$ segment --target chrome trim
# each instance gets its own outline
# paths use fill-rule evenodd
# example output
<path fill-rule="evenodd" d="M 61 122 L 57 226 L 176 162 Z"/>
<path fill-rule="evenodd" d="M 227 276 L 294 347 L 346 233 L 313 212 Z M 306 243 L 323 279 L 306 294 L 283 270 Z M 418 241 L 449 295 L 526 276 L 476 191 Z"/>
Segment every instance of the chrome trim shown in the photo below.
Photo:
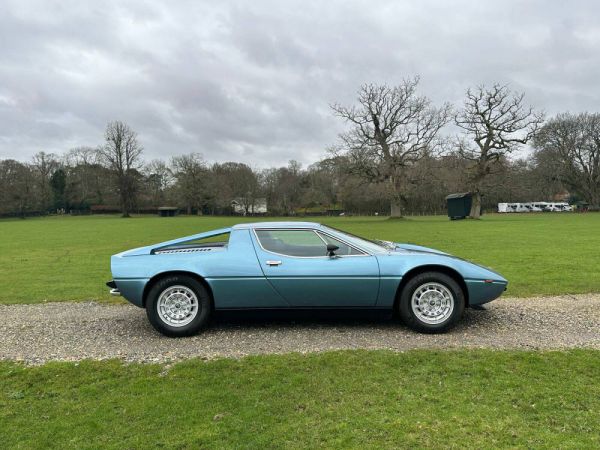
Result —
<path fill-rule="evenodd" d="M 270 266 L 277 266 L 282 264 L 282 261 L 278 260 L 277 261 L 273 260 L 267 260 L 265 263 Z"/>
<path fill-rule="evenodd" d="M 225 281 L 223 280 L 232 281 L 241 281 L 239 280 L 248 281 L 264 281 L 266 277 L 262 276 L 234 277 L 235 276 L 227 277 L 229 276 L 224 276 L 220 277 L 216 276 L 214 277 L 206 277 L 205 279 L 208 281 L 216 280 L 217 281 Z"/>
<path fill-rule="evenodd" d="M 274 275 L 273 278 L 282 279 L 293 279 L 291 280 L 306 279 L 316 280 L 323 279 L 380 279 L 380 277 L 375 275 L 373 276 L 356 276 L 350 275 L 328 276 L 304 276 L 300 275 L 296 276 L 280 276 Z M 206 280 L 210 281 L 263 281 L 267 278 L 263 277 L 207 277 Z"/>
<path fill-rule="evenodd" d="M 349 256 L 366 256 L 364 255 L 372 256 L 369 252 L 362 248 L 361 248 L 342 239 L 337 236 L 332 235 L 332 234 L 322 230 L 314 230 L 318 233 L 317 234 L 321 233 L 341 242 L 350 247 L 363 253 L 363 255 L 340 255 L 340 257 Z"/>
<path fill-rule="evenodd" d="M 327 255 L 321 256 L 298 256 L 288 255 L 271 251 L 264 248 L 256 233 L 257 230 L 272 231 L 313 231 L 322 240 L 318 233 L 322 233 L 335 239 L 356 250 L 363 252 L 361 255 L 335 255 L 340 258 L 357 257 L 363 257 L 374 256 L 364 249 L 360 248 L 326 232 L 312 228 L 271 228 L 252 228 L 255 240 L 257 241 L 261 249 L 265 252 L 289 258 L 306 259 L 331 259 L 331 257 Z"/>
<path fill-rule="evenodd" d="M 379 276 L 356 276 L 350 275 L 328 276 L 301 276 L 303 275 L 295 276 L 280 276 L 274 275 L 269 277 L 270 279 L 285 280 L 337 280 L 341 279 L 364 280 L 379 279 Z"/>
<path fill-rule="evenodd" d="M 316 233 L 319 238 L 325 245 L 327 247 L 328 244 L 320 233 L 314 230 L 311 231 L 314 231 Z"/>
<path fill-rule="evenodd" d="M 315 230 L 316 234 L 323 239 L 320 235 L 322 234 L 342 243 L 353 249 L 358 251 L 362 253 L 361 255 L 336 255 L 337 257 L 360 256 L 372 256 L 367 251 L 345 241 L 336 236 L 334 236 L 330 233 L 325 232 L 321 230 Z M 330 245 L 325 241 L 324 241 L 326 245 Z"/>

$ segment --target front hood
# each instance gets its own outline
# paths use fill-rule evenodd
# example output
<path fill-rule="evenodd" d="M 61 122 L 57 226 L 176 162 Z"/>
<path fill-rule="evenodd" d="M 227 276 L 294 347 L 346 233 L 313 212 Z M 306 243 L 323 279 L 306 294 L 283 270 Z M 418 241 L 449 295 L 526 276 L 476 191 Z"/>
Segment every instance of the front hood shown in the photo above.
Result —
<path fill-rule="evenodd" d="M 437 254 L 441 255 L 452 256 L 447 253 L 434 249 L 422 246 L 412 244 L 404 243 L 391 243 L 394 247 L 394 251 L 404 252 L 423 253 Z"/>
<path fill-rule="evenodd" d="M 412 244 L 400 243 L 395 243 L 389 242 L 390 246 L 395 248 L 391 252 L 391 254 L 412 254 L 416 255 L 420 254 L 425 255 L 438 255 L 455 261 L 460 264 L 473 266 L 479 268 L 487 273 L 486 277 L 493 275 L 493 278 L 502 281 L 506 281 L 502 276 L 493 269 L 457 256 L 434 249 L 422 246 Z"/>
<path fill-rule="evenodd" d="M 154 247 L 155 246 L 144 246 L 146 247 L 142 247 L 136 248 L 119 253 L 113 256 L 125 257 L 134 256 L 150 255 L 152 251 Z"/>

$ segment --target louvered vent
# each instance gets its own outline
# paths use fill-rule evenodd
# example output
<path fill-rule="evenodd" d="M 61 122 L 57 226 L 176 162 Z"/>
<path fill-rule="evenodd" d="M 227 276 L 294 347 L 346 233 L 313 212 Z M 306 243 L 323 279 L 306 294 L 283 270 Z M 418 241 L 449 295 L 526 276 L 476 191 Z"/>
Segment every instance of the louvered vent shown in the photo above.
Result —
<path fill-rule="evenodd" d="M 185 253 L 206 252 L 211 251 L 214 249 L 212 248 L 189 248 L 187 249 L 168 249 L 156 251 L 155 254 L 162 254 L 181 253 Z"/>

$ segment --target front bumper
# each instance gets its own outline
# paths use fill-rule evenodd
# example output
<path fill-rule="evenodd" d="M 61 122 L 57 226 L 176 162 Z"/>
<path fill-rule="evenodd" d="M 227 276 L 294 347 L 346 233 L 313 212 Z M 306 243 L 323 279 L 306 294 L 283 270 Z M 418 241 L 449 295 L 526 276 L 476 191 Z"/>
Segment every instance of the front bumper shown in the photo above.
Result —
<path fill-rule="evenodd" d="M 490 280 L 465 280 L 469 294 L 469 305 L 479 305 L 487 303 L 496 299 L 501 296 L 506 289 L 508 283 L 504 281 Z"/>

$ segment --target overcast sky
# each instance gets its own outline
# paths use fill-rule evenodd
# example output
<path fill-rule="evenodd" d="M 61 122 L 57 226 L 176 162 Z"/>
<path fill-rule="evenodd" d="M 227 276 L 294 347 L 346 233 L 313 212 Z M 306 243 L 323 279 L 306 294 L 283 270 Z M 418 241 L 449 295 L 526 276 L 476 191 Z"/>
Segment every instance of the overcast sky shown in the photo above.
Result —
<path fill-rule="evenodd" d="M 27 160 L 38 151 L 61 153 L 76 146 L 101 145 L 107 121 L 121 119 L 138 132 L 146 160 L 197 151 L 210 161 L 243 161 L 257 168 L 285 164 L 292 158 L 306 165 L 322 157 L 345 125 L 332 115 L 328 105 L 333 102 L 352 103 L 358 86 L 365 82 L 395 83 L 418 73 L 421 77 L 420 92 L 439 104 L 446 100 L 459 105 L 467 86 L 498 81 L 526 92 L 526 101 L 550 114 L 562 111 L 600 110 L 600 3 L 596 1 L 422 1 L 205 1 L 56 1 L 1 0 L 0 5 L 0 157 Z"/>

